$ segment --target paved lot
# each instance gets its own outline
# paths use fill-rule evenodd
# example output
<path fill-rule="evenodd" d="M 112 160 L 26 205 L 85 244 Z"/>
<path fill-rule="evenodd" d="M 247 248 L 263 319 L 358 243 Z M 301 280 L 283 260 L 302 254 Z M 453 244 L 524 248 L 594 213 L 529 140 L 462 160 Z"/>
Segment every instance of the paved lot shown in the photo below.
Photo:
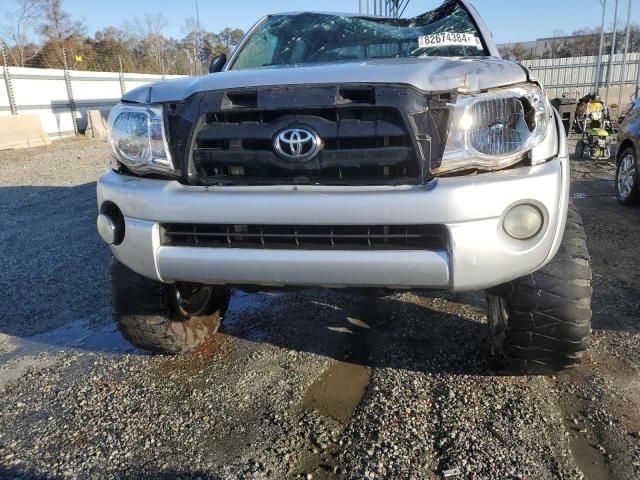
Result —
<path fill-rule="evenodd" d="M 505 378 L 488 374 L 483 294 L 439 295 L 418 292 L 379 299 L 313 289 L 287 294 L 250 294 L 236 291 L 220 337 L 198 356 L 171 358 L 149 355 L 126 346 L 111 322 L 106 273 L 109 254 L 94 232 L 95 179 L 107 166 L 107 145 L 92 141 L 71 141 L 36 150 L 0 153 L 0 288 L 3 292 L 0 313 L 0 478 L 444 478 L 502 478 L 640 479 L 640 260 L 638 256 L 640 208 L 620 208 L 612 194 L 612 166 L 605 162 L 574 161 L 573 197 L 586 223 L 594 270 L 594 333 L 584 366 L 555 378 Z"/>

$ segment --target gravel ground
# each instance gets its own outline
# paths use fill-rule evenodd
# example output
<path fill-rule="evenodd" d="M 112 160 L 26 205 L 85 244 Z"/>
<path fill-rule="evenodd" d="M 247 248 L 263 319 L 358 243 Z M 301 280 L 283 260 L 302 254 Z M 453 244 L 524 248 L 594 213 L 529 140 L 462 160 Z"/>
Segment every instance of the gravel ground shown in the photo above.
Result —
<path fill-rule="evenodd" d="M 94 233 L 95 179 L 106 167 L 107 145 L 92 141 L 71 141 L 40 149 L 0 153 L 0 284 L 5 302 L 0 314 L 0 478 L 225 478 L 428 478 L 640 479 L 640 272 L 636 241 L 640 233 L 640 208 L 620 208 L 612 194 L 612 165 L 607 162 L 573 162 L 573 197 L 586 223 L 594 269 L 594 332 L 584 366 L 557 377 L 499 377 L 487 373 L 485 302 L 482 294 L 450 295 L 416 292 L 378 298 L 314 289 L 278 294 L 235 293 L 221 335 L 197 356 L 170 358 L 148 355 L 126 345 L 111 323 L 106 274 L 109 253 Z"/>
<path fill-rule="evenodd" d="M 72 140 L 42 148 L 0 152 L 0 203 L 2 207 L 0 215 L 0 244 L 2 251 L 0 258 L 0 287 L 10 308 L 0 309 L 0 333 L 15 336 L 26 336 L 58 327 L 72 320 L 90 318 L 105 322 L 109 311 L 109 297 L 103 287 L 107 266 L 103 260 L 108 254 L 108 250 L 100 240 L 95 229 L 96 204 L 95 195 L 95 182 L 99 175 L 107 169 L 108 153 L 107 146 L 104 142 Z"/>

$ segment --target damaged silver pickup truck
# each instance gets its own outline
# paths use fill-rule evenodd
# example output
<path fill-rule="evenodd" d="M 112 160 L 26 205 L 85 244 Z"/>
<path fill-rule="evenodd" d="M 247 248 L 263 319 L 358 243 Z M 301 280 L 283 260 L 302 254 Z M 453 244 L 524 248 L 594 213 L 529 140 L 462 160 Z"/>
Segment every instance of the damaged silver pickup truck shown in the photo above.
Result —
<path fill-rule="evenodd" d="M 580 217 L 569 201 L 569 161 L 563 126 L 538 81 L 520 64 L 501 59 L 492 37 L 476 10 L 466 1 L 450 0 L 435 10 L 412 19 L 304 12 L 269 16 L 257 22 L 231 56 L 214 59 L 209 76 L 162 82 L 128 92 L 109 117 L 112 167 L 98 182 L 98 232 L 112 250 L 111 282 L 115 318 L 126 338 L 139 347 L 168 354 L 190 352 L 217 332 L 233 287 L 272 288 L 314 286 L 336 288 L 486 290 L 491 350 L 495 364 L 510 373 L 549 373 L 579 364 L 590 331 L 592 294 L 590 262 Z"/>

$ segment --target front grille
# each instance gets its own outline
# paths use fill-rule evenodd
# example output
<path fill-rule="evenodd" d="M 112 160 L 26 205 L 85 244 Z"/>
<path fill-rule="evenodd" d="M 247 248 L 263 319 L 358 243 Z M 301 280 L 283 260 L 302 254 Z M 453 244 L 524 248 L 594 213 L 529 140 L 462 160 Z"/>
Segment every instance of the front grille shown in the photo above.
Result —
<path fill-rule="evenodd" d="M 162 244 L 166 246 L 183 247 L 226 248 L 277 249 L 324 250 L 425 250 L 436 251 L 448 249 L 448 231 L 443 225 L 362 225 L 340 226 L 278 225 L 235 225 L 213 224 L 163 224 L 162 229 Z"/>
<path fill-rule="evenodd" d="M 449 120 L 449 110 L 445 103 L 432 101 L 422 93 L 408 87 L 366 86 L 344 86 L 312 87 L 277 87 L 208 93 L 200 102 L 199 113 L 189 146 L 188 173 L 190 183 L 208 185 L 273 185 L 284 184 L 343 185 L 414 184 L 423 183 L 428 175 L 431 159 L 441 154 L 446 138 Z M 321 141 L 320 152 L 305 161 L 288 161 L 274 150 L 274 139 L 278 133 L 290 128 L 301 128 L 317 133 Z"/>
<path fill-rule="evenodd" d="M 288 110 L 267 112 L 261 111 L 227 114 L 210 115 L 207 124 L 198 134 L 193 155 L 194 166 L 201 177 L 231 183 L 239 180 L 254 184 L 265 183 L 305 183 L 309 184 L 354 183 L 368 183 L 377 179 L 415 179 L 419 173 L 419 164 L 409 135 L 398 112 L 391 109 L 368 108 L 332 109 Z M 274 151 L 274 136 L 280 131 L 291 126 L 309 128 L 317 132 L 322 140 L 323 147 L 316 157 L 307 162 L 291 164 L 279 158 Z"/>

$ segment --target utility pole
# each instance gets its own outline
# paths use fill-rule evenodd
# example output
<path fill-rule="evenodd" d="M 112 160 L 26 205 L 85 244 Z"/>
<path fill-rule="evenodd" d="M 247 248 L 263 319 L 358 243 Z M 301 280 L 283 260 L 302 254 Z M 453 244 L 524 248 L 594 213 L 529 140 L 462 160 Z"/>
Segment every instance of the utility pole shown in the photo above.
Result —
<path fill-rule="evenodd" d="M 613 62 L 615 52 L 617 37 L 617 30 L 618 12 L 619 0 L 615 0 L 615 8 L 614 21 L 612 42 L 607 73 L 607 80 L 605 98 L 605 107 L 609 108 L 608 107 L 608 103 L 610 87 L 612 74 Z"/>
<path fill-rule="evenodd" d="M 602 8 L 602 13 L 601 30 L 599 50 L 596 72 L 595 91 L 595 95 L 598 95 L 600 86 L 601 77 L 602 59 L 604 43 L 605 31 L 605 20 L 606 12 L 607 0 L 600 0 Z"/>
<path fill-rule="evenodd" d="M 629 46 L 630 32 L 631 20 L 632 4 L 632 0 L 628 0 L 628 9 L 626 30 L 625 45 L 623 56 L 621 76 L 618 99 L 618 118 L 620 115 L 620 111 L 622 100 L 622 91 L 626 82 L 627 64 L 627 58 Z"/>

